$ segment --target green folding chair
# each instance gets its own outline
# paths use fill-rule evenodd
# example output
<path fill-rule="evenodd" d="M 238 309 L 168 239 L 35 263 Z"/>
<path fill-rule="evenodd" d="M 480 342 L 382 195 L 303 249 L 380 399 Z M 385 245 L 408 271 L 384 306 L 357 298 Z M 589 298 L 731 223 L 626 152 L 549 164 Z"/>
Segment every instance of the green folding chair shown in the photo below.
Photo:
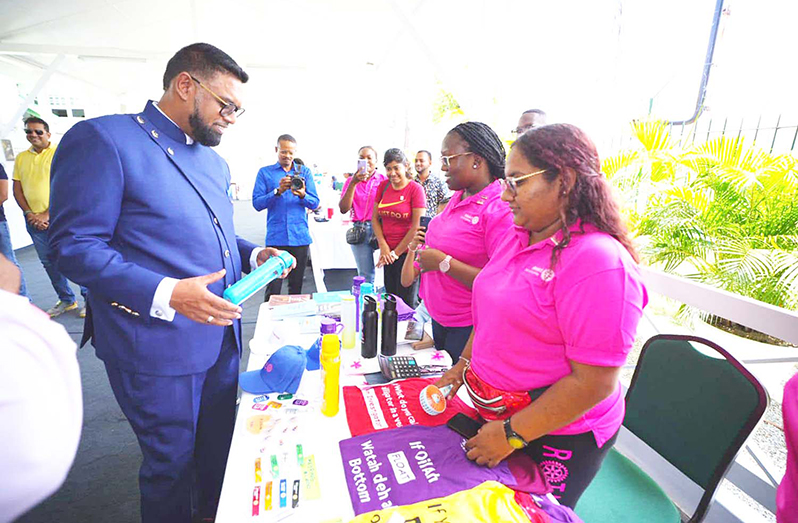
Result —
<path fill-rule="evenodd" d="M 768 405 L 768 396 L 763 386 L 741 363 L 715 343 L 699 337 L 680 335 L 655 335 L 644 345 L 626 397 L 626 414 L 618 444 L 608 455 L 599 472 L 576 506 L 576 513 L 587 523 L 656 523 L 701 522 L 706 515 L 718 487 L 745 441 L 763 415 Z M 645 450 L 624 456 L 617 449 L 625 435 L 631 449 Z M 657 483 L 642 468 L 661 479 Z M 624 428 L 632 434 L 627 437 Z"/>

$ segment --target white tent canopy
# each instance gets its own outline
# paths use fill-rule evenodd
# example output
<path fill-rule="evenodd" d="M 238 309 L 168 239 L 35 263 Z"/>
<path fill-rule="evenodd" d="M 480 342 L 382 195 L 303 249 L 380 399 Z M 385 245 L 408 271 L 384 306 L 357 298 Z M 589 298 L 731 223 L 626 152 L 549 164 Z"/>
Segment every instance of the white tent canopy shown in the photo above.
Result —
<path fill-rule="evenodd" d="M 685 119 L 692 113 L 709 35 L 715 0 L 675 0 L 662 5 L 643 0 L 569 0 L 557 3 L 538 0 L 245 0 L 218 2 L 207 0 L 42 0 L 34 4 L 20 0 L 0 0 L 0 124 L 0 138 L 10 139 L 16 153 L 26 146 L 19 119 L 27 108 L 38 112 L 50 122 L 57 140 L 78 118 L 117 112 L 138 112 L 147 99 L 159 99 L 165 62 L 182 46 L 198 41 L 210 42 L 227 52 L 251 74 L 244 102 L 247 112 L 226 136 L 218 151 L 229 161 L 234 178 L 245 188 L 251 185 L 258 167 L 274 162 L 273 141 L 285 131 L 297 137 L 302 159 L 332 173 L 352 169 L 358 146 L 369 143 L 381 152 L 390 147 L 437 152 L 443 134 L 461 119 L 482 120 L 507 139 L 522 110 L 537 107 L 546 110 L 553 121 L 567 121 L 582 126 L 601 144 L 604 136 L 616 136 L 629 120 L 646 115 L 652 106 L 654 114 L 669 119 Z M 735 17 L 725 16 L 708 101 L 713 108 L 739 109 L 741 95 L 763 106 L 795 100 L 787 91 L 794 83 L 775 76 L 790 68 L 776 67 L 798 7 L 774 0 L 734 6 Z M 435 120 L 436 101 L 448 93 L 456 99 L 465 114 Z M 760 27 L 752 39 L 752 27 Z"/>

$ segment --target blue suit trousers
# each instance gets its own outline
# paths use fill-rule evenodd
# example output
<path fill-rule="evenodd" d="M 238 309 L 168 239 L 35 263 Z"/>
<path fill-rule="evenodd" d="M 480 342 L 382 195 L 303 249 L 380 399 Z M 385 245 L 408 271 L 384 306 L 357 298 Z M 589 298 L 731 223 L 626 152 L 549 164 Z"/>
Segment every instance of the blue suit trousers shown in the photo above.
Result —
<path fill-rule="evenodd" d="M 193 517 L 207 518 L 215 516 L 233 432 L 239 367 L 239 357 L 233 328 L 227 326 L 217 362 L 205 372 L 181 376 L 157 376 L 128 372 L 106 363 L 106 369 L 114 395 L 137 436 L 143 455 L 139 476 L 141 496 L 141 514 L 143 523 L 191 523 Z"/>

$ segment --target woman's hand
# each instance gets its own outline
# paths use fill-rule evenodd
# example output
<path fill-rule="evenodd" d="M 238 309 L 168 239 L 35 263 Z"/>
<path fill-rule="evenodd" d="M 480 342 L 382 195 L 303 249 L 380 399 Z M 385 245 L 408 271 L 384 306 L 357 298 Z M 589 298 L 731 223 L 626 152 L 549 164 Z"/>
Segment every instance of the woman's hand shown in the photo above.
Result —
<path fill-rule="evenodd" d="M 394 256 L 390 248 L 387 244 L 383 243 L 380 246 L 380 253 L 379 260 L 377 264 L 377 268 L 392 264 L 398 257 Z"/>
<path fill-rule="evenodd" d="M 468 440 L 465 444 L 468 459 L 474 461 L 478 464 L 492 468 L 496 466 L 511 454 L 514 450 L 509 444 L 506 438 L 503 425 L 503 421 L 491 421 L 482 426 L 479 430 L 476 436 Z"/>
<path fill-rule="evenodd" d="M 426 230 L 419 228 L 408 246 L 409 249 L 413 251 L 417 250 L 421 245 L 425 244 L 425 238 Z"/>
<path fill-rule="evenodd" d="M 437 249 L 430 249 L 428 248 L 418 252 L 418 260 L 421 267 L 421 272 L 437 271 L 441 262 L 446 257 L 444 253 Z"/>
<path fill-rule="evenodd" d="M 451 391 L 447 394 L 446 399 L 450 400 L 456 396 L 457 392 L 464 382 L 462 377 L 463 371 L 466 365 L 466 360 L 460 359 L 456 364 L 443 374 L 443 375 L 438 381 L 433 384 L 439 388 L 442 388 L 448 385 L 452 386 Z"/>
<path fill-rule="evenodd" d="M 359 183 L 367 180 L 369 176 L 369 175 L 366 168 L 362 168 L 352 175 L 353 181 L 352 179 L 352 183 Z"/>

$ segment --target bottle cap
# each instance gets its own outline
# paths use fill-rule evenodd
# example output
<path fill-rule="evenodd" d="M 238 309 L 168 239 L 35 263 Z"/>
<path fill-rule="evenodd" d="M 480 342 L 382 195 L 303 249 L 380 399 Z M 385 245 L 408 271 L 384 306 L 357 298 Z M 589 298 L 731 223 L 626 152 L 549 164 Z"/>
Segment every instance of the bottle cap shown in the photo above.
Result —
<path fill-rule="evenodd" d="M 344 295 L 341 299 L 342 302 L 353 302 L 355 301 L 355 297 L 352 295 Z"/>
<path fill-rule="evenodd" d="M 365 281 L 365 277 L 359 276 L 357 276 L 353 278 L 353 287 L 355 288 L 359 288 Z"/>
<path fill-rule="evenodd" d="M 360 288 L 361 295 L 373 294 L 374 292 L 374 287 L 372 283 L 363 283 Z"/>
<path fill-rule="evenodd" d="M 337 334 L 343 329 L 343 325 L 336 321 L 330 318 L 322 317 L 320 320 L 320 332 L 322 335 L 327 334 Z"/>
<path fill-rule="evenodd" d="M 396 311 L 397 307 L 396 296 L 387 293 L 382 295 L 383 301 L 383 310 Z"/>
<path fill-rule="evenodd" d="M 282 251 L 277 257 L 282 261 L 284 265 L 284 269 L 292 266 L 296 260 L 290 253 L 286 251 Z"/>
<path fill-rule="evenodd" d="M 377 308 L 377 303 L 375 299 L 372 295 L 365 295 L 363 305 L 365 311 L 371 311 L 376 312 Z"/>

